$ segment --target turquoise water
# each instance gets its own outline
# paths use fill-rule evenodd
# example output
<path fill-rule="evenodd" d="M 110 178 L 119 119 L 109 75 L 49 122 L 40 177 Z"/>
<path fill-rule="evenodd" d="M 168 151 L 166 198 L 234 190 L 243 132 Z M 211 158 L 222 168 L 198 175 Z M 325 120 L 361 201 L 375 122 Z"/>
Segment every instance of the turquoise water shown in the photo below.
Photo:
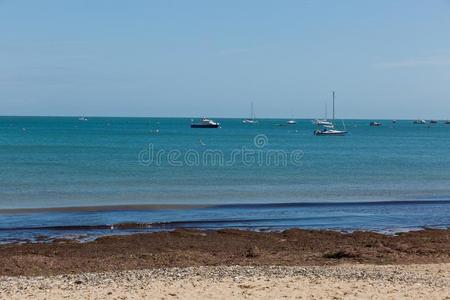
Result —
<path fill-rule="evenodd" d="M 256 125 L 243 125 L 239 119 L 218 119 L 223 127 L 219 129 L 189 129 L 190 119 L 114 118 L 91 118 L 87 121 L 80 121 L 76 118 L 61 118 L 1 117 L 0 122 L 0 208 L 80 206 L 155 203 L 164 204 L 179 203 L 186 204 L 269 203 L 329 201 L 369 201 L 429 199 L 450 199 L 450 126 L 441 123 L 435 126 L 415 125 L 410 121 L 399 121 L 396 125 L 386 120 L 383 127 L 368 127 L 369 121 L 347 120 L 346 125 L 350 133 L 344 137 L 316 137 L 312 135 L 314 127 L 309 120 L 300 120 L 296 126 L 278 126 L 286 120 L 262 120 Z M 139 163 L 139 153 L 147 148 L 151 143 L 155 150 L 179 150 L 183 156 L 187 151 L 223 150 L 224 159 L 229 159 L 232 150 L 245 147 L 251 150 L 282 150 L 289 154 L 296 149 L 304 152 L 299 164 L 276 165 L 244 164 L 238 161 L 230 165 L 199 164 L 192 166 L 170 166 L 164 158 L 161 164 L 146 165 Z M 264 134 L 267 138 L 267 145 L 260 149 L 254 145 L 254 136 Z"/>
<path fill-rule="evenodd" d="M 223 125 L 218 129 L 190 129 L 191 119 L 175 118 L 89 118 L 87 122 L 72 118 L 16 117 L 0 117 L 0 209 L 20 208 L 71 207 L 141 204 L 238 204 L 342 202 L 355 203 L 389 201 L 450 200 L 450 124 L 415 125 L 410 121 L 399 121 L 395 124 L 385 119 L 382 127 L 368 127 L 370 120 L 345 120 L 349 135 L 342 137 L 313 137 L 314 127 L 309 120 L 299 120 L 295 126 L 279 126 L 287 120 L 264 119 L 255 125 L 243 125 L 240 119 L 214 119 Z M 278 164 L 266 157 L 268 152 L 286 155 Z M 149 161 L 150 146 L 154 154 L 163 152 L 158 163 Z M 242 150 L 253 152 L 254 162 L 244 161 Z M 222 156 L 223 162 L 215 156 L 203 162 L 204 154 L 211 151 Z M 185 153 L 199 157 L 200 163 L 186 162 Z M 180 157 L 170 163 L 167 156 L 170 151 L 176 151 Z M 292 158 L 293 153 L 297 154 L 295 162 Z"/>

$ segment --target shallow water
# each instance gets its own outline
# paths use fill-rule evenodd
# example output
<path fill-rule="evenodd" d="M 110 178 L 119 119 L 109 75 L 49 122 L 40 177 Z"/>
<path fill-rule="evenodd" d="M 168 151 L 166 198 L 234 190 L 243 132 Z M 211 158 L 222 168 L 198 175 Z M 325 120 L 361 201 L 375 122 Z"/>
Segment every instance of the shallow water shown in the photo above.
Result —
<path fill-rule="evenodd" d="M 34 226 L 36 220 L 43 223 L 38 226 L 94 225 L 105 225 L 126 222 L 187 222 L 194 227 L 224 227 L 279 228 L 298 226 L 314 228 L 388 230 L 426 226 L 449 226 L 450 178 L 450 126 L 442 123 L 434 125 L 415 125 L 410 121 L 400 121 L 395 124 L 382 120 L 382 127 L 368 127 L 369 120 L 346 120 L 345 124 L 350 133 L 344 137 L 316 137 L 312 134 L 314 127 L 309 120 L 300 120 L 294 126 L 283 126 L 287 120 L 261 120 L 257 125 L 243 125 L 239 119 L 217 119 L 223 126 L 219 129 L 190 129 L 191 119 L 170 118 L 91 118 L 87 121 L 70 118 L 1 117 L 0 124 L 0 209 L 23 208 L 72 207 L 145 204 L 197 204 L 214 206 L 189 210 L 122 211 L 80 212 L 0 213 L 1 236 L 11 238 L 23 236 L 20 230 L 10 231 L 11 224 L 19 224 L 22 228 Z M 304 206 L 304 204 L 318 202 L 348 203 L 343 206 L 335 205 Z M 364 202 L 375 202 L 408 201 L 401 204 L 364 205 Z M 266 206 L 260 204 L 303 203 L 297 206 Z M 216 207 L 225 204 L 258 204 L 245 207 L 234 206 Z M 212 223 L 189 223 L 197 220 L 212 220 Z M 169 153 L 176 153 L 176 158 L 169 159 Z M 82 229 L 70 233 L 85 234 Z M 65 230 L 55 230 L 59 235 Z M 234 218 L 243 222 L 229 221 Z"/>

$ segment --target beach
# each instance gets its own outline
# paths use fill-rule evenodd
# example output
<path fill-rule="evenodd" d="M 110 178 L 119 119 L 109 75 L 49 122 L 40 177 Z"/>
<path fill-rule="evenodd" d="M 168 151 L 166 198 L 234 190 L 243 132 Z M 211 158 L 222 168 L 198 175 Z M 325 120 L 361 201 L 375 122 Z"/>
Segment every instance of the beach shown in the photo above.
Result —
<path fill-rule="evenodd" d="M 101 273 L 91 273 L 72 275 L 62 275 L 50 277 L 3 277 L 0 283 L 1 294 L 0 299 L 155 299 L 323 299 L 450 299 L 450 264 L 406 265 L 389 265 L 385 266 L 363 265 L 345 265 L 335 267 L 289 267 L 271 266 L 261 267 L 247 266 L 193 267 Z"/>
<path fill-rule="evenodd" d="M 1 299 L 86 299 L 137 299 L 145 297 L 155 299 L 213 299 L 258 298 L 272 299 L 295 298 L 337 299 L 386 298 L 391 299 L 406 298 L 450 299 L 450 230 L 425 230 L 394 235 L 386 235 L 370 232 L 345 233 L 329 231 L 292 229 L 280 232 L 261 232 L 234 230 L 182 230 L 121 236 L 102 237 L 92 242 L 81 243 L 74 240 L 56 240 L 49 243 L 0 244 Z"/>
<path fill-rule="evenodd" d="M 287 120 L 262 118 L 256 126 L 243 126 L 241 119 L 217 119 L 223 128 L 211 131 L 191 130 L 189 118 L 91 118 L 81 121 L 77 118 L 19 117 L 1 117 L 0 121 L 3 137 L 0 141 L 0 161 L 3 169 L 0 178 L 0 299 L 142 299 L 317 298 L 447 299 L 449 293 L 450 238 L 449 221 L 450 209 L 448 159 L 448 125 L 416 126 L 410 121 L 404 120 L 374 129 L 368 127 L 368 120 L 346 120 L 352 135 L 332 140 L 314 136 L 311 120 L 297 120 L 297 125 L 279 126 Z M 246 148 L 267 161 L 254 160 L 251 164 L 232 153 Z M 180 152 L 180 161 L 169 160 L 167 155 L 157 156 L 173 150 Z M 267 156 L 275 151 L 287 159 L 279 162 Z M 200 163 L 192 165 L 187 155 L 194 152 Z M 199 159 L 211 152 L 221 155 Z"/>

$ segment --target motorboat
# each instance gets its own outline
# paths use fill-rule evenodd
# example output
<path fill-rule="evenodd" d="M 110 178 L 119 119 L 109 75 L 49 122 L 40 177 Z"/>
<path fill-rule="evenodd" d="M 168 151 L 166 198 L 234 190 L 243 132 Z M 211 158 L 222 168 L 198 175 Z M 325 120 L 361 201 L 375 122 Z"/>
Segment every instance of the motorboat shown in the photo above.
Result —
<path fill-rule="evenodd" d="M 424 120 L 419 119 L 417 120 L 416 120 L 412 123 L 417 124 L 424 124 L 428 123 Z"/>
<path fill-rule="evenodd" d="M 207 118 L 202 118 L 202 120 L 198 123 L 192 123 L 190 127 L 193 128 L 216 128 L 220 127 L 220 123 L 219 123 Z"/>
<path fill-rule="evenodd" d="M 378 122 L 370 122 L 369 126 L 370 124 L 370 126 L 377 127 L 382 126 L 382 123 Z"/>
<path fill-rule="evenodd" d="M 288 120 L 286 123 L 289 125 L 295 125 L 297 122 L 294 120 Z"/>
<path fill-rule="evenodd" d="M 314 135 L 318 136 L 325 135 L 339 136 L 343 136 L 347 134 L 347 131 L 338 130 L 326 128 L 321 130 L 316 130 L 314 131 Z"/>

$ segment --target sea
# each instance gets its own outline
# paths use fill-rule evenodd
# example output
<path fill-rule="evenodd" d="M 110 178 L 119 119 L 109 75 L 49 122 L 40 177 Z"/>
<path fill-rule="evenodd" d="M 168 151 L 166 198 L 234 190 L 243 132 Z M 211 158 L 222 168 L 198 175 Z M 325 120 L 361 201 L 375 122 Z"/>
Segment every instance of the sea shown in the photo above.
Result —
<path fill-rule="evenodd" d="M 450 126 L 441 121 L 437 124 L 413 124 L 413 120 L 348 120 L 336 122 L 337 127 L 349 131 L 346 136 L 314 136 L 315 128 L 310 119 L 298 119 L 296 124 L 288 125 L 286 119 L 259 119 L 257 124 L 244 124 L 241 119 L 213 119 L 220 123 L 220 128 L 190 128 L 190 124 L 200 120 L 193 118 L 19 117 L 0 117 L 0 243 L 36 241 L 49 241 L 59 238 L 72 238 L 84 241 L 106 235 L 171 230 L 178 228 L 213 229 L 237 228 L 252 230 L 284 230 L 289 228 L 326 229 L 347 232 L 362 230 L 391 233 L 428 228 L 449 228 L 450 221 Z M 370 121 L 382 122 L 382 127 L 369 126 Z"/>

